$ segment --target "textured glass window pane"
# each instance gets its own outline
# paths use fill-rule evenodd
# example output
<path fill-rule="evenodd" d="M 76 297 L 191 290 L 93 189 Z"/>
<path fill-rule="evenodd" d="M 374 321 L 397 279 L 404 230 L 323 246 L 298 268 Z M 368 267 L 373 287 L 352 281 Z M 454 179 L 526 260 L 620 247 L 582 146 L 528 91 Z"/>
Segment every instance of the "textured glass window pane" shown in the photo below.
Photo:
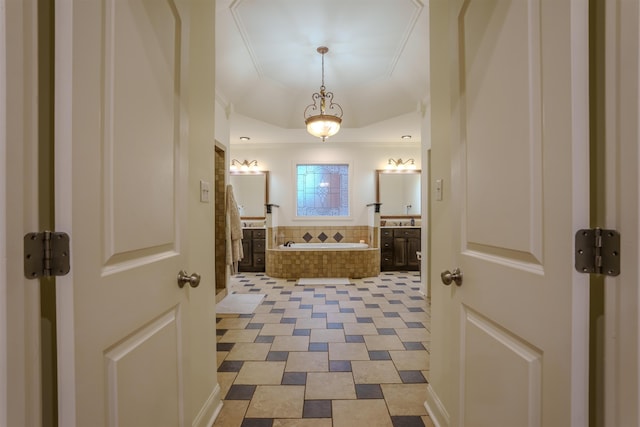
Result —
<path fill-rule="evenodd" d="M 347 164 L 298 164 L 297 169 L 297 216 L 349 216 L 348 178 L 349 173 Z"/>

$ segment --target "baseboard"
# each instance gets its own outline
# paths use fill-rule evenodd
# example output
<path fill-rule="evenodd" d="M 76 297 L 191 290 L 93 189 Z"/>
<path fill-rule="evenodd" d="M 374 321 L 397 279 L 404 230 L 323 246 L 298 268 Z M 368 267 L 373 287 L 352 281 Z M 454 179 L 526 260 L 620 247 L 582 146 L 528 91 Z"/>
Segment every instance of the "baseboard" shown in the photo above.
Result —
<path fill-rule="evenodd" d="M 193 421 L 192 427 L 211 427 L 220 412 L 221 408 L 222 408 L 221 391 L 219 384 L 216 384 L 214 389 Z"/>
<path fill-rule="evenodd" d="M 427 399 L 424 403 L 426 409 L 432 421 L 436 427 L 449 427 L 450 423 L 450 418 L 448 413 L 446 409 L 437 395 L 429 383 L 427 389 Z"/>

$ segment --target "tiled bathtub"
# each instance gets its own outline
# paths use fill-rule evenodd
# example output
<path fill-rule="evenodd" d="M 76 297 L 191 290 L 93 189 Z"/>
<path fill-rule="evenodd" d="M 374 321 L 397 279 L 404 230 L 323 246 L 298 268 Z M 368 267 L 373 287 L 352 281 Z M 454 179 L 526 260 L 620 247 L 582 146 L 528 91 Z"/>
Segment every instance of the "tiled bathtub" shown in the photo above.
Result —
<path fill-rule="evenodd" d="M 380 270 L 380 253 L 378 248 L 345 248 L 319 247 L 323 245 L 318 243 L 318 250 L 308 246 L 298 249 L 292 247 L 273 249 L 268 249 L 266 257 L 266 274 L 271 277 L 296 279 L 300 278 L 337 277 L 358 278 L 379 276 Z"/>

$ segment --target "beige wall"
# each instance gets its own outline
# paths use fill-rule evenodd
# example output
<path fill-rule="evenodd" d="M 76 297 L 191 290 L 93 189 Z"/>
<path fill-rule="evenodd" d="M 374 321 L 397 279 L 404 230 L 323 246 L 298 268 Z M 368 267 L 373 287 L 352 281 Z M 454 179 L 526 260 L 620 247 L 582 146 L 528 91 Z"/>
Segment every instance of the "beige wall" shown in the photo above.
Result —
<path fill-rule="evenodd" d="M 447 409 L 454 390 L 453 384 L 457 381 L 453 367 L 454 362 L 448 349 L 451 348 L 451 339 L 457 334 L 451 334 L 448 328 L 447 313 L 452 310 L 450 294 L 452 288 L 441 285 L 440 272 L 451 268 L 453 259 L 451 242 L 452 230 L 450 192 L 451 181 L 450 158 L 450 144 L 451 114 L 449 80 L 449 46 L 446 41 L 449 40 L 449 30 L 448 1 L 433 1 L 429 3 L 430 21 L 430 73 L 431 105 L 430 117 L 431 127 L 430 137 L 431 145 L 430 191 L 432 196 L 429 202 L 431 206 L 430 225 L 433 250 L 430 255 L 431 269 L 430 274 L 432 310 L 431 348 L 430 369 L 428 377 L 429 385 L 428 405 L 439 413 L 434 414 L 440 425 L 448 425 Z M 443 201 L 433 200 L 436 179 L 443 179 Z"/>
<path fill-rule="evenodd" d="M 266 146 L 255 144 L 232 144 L 230 159 L 247 160 L 257 160 L 261 169 L 269 170 L 269 186 L 270 202 L 278 205 L 278 226 L 302 226 L 323 225 L 329 222 L 336 225 L 369 225 L 369 211 L 366 205 L 375 202 L 375 169 L 384 169 L 389 158 L 406 160 L 413 157 L 417 168 L 421 168 L 421 150 L 419 142 L 412 142 L 400 147 L 381 144 L 340 144 L 327 141 L 326 143 L 308 144 L 310 143 L 272 145 Z M 295 180 L 294 176 L 295 164 L 301 162 L 324 162 L 348 162 L 351 166 L 351 218 L 344 220 L 324 220 L 320 221 L 295 219 Z"/>
<path fill-rule="evenodd" d="M 188 96 L 189 124 L 189 139 L 188 248 L 184 248 L 188 253 L 189 265 L 184 267 L 189 273 L 196 272 L 203 277 L 197 291 L 198 298 L 190 298 L 191 317 L 185 321 L 191 321 L 191 336 L 185 337 L 189 342 L 191 358 L 187 384 L 191 406 L 184 409 L 189 414 L 187 418 L 195 420 L 193 425 L 206 426 L 212 420 L 213 412 L 221 403 L 220 389 L 217 384 L 215 340 L 210 339 L 215 335 L 215 313 L 213 301 L 215 301 L 214 268 L 213 260 L 214 256 L 214 204 L 200 202 L 200 181 L 214 182 L 214 166 L 215 130 L 213 118 L 215 114 L 215 52 L 212 48 L 215 44 L 215 3 L 202 0 L 191 0 L 192 10 L 190 29 Z M 199 412 L 204 408 L 211 412 L 206 414 Z M 201 319 L 211 319 L 203 323 Z M 192 289 L 186 286 L 187 293 Z"/>

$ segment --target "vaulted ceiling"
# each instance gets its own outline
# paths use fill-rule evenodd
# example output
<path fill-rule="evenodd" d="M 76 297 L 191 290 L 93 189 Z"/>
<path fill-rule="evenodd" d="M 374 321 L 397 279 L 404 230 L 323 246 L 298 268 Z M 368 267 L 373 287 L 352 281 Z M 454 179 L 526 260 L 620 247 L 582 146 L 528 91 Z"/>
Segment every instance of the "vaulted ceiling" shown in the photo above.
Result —
<path fill-rule="evenodd" d="M 219 98 L 230 110 L 231 144 L 239 143 L 239 136 L 249 136 L 252 142 L 319 142 L 305 132 L 303 110 L 312 102 L 311 95 L 319 90 L 321 83 L 321 55 L 315 50 L 320 46 L 327 46 L 329 51 L 325 56 L 325 85 L 344 110 L 342 130 L 326 142 L 400 142 L 402 135 L 411 134 L 414 142 L 420 140 L 420 122 L 427 97 L 428 50 L 427 11 L 422 0 L 216 0 L 216 88 Z"/>

